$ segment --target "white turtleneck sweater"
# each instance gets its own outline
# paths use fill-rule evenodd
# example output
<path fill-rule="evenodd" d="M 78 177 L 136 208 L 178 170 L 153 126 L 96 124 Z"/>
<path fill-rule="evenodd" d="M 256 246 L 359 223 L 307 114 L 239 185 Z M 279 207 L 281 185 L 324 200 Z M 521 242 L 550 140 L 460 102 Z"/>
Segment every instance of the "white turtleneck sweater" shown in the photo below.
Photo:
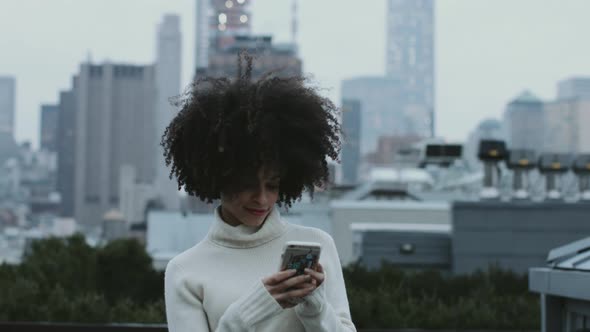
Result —
<path fill-rule="evenodd" d="M 172 259 L 167 266 L 165 277 L 165 300 L 169 332 L 207 331 L 226 332 L 248 331 L 265 332 L 283 331 L 288 332 L 350 332 L 356 330 L 351 318 L 340 262 L 333 240 L 330 235 L 318 229 L 290 224 L 281 218 L 275 207 L 258 231 L 246 226 L 233 227 L 222 221 L 216 208 L 215 220 L 206 238 L 195 246 Z M 288 241 L 308 241 L 322 243 L 320 262 L 324 268 L 325 281 L 294 308 L 283 309 L 262 284 L 262 279 L 278 272 L 283 244 Z"/>

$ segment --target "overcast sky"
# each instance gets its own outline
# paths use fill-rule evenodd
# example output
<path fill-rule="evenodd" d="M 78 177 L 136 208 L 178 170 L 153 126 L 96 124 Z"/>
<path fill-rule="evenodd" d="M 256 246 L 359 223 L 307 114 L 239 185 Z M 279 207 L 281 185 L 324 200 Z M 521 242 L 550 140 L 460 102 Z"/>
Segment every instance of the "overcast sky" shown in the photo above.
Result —
<path fill-rule="evenodd" d="M 590 76 L 590 44 L 587 39 L 590 32 L 590 0 L 438 0 L 436 4 L 436 133 L 452 141 L 462 140 L 484 118 L 501 117 L 505 104 L 526 88 L 545 100 L 554 99 L 557 81 L 575 75 Z M 16 125 L 16 140 L 30 140 L 38 147 L 40 104 L 57 103 L 59 90 L 70 89 L 72 75 L 78 72 L 79 64 L 91 55 L 92 60 L 146 64 L 154 61 L 156 26 L 164 13 L 175 13 L 181 16 L 183 39 L 183 85 L 187 85 L 193 72 L 194 54 L 194 0 L 0 0 L 0 75 L 11 75 L 17 78 Z M 385 0 L 299 0 L 299 44 L 305 72 L 312 75 L 325 94 L 339 104 L 341 80 L 363 75 L 380 75 L 384 74 L 385 36 Z M 288 41 L 290 37 L 290 0 L 253 0 L 253 32 L 273 34 L 278 41 Z"/>

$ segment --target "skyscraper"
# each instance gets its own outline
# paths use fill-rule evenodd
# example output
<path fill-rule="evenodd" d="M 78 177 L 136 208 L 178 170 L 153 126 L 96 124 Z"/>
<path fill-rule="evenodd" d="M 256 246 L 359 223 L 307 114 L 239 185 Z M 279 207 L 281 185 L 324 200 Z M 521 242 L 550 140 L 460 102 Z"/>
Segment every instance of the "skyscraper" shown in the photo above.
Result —
<path fill-rule="evenodd" d="M 545 152 L 578 154 L 579 153 L 590 153 L 590 99 L 583 99 L 573 98 L 553 101 L 544 104 L 543 114 L 544 116 L 544 132 L 543 147 Z"/>
<path fill-rule="evenodd" d="M 401 81 L 383 77 L 360 77 L 343 81 L 341 87 L 341 93 L 343 100 L 358 100 L 361 106 L 362 120 L 360 128 L 360 151 L 363 156 L 369 153 L 376 151 L 379 137 L 386 136 L 402 136 L 412 134 L 403 112 L 403 104 L 398 101 L 404 97 Z"/>
<path fill-rule="evenodd" d="M 434 101 L 435 95 L 434 82 L 434 57 L 435 53 L 434 44 L 434 0 L 388 0 L 387 16 L 386 71 L 387 76 L 401 82 L 404 91 L 402 99 L 395 101 L 401 104 L 406 119 L 405 121 L 411 134 L 423 137 L 434 137 L 435 115 Z"/>
<path fill-rule="evenodd" d="M 57 138 L 57 189 L 61 196 L 61 204 L 60 215 L 66 217 L 74 217 L 74 200 L 75 160 L 75 150 L 76 134 L 75 130 L 76 122 L 76 96 L 78 81 L 76 76 L 73 80 L 73 86 L 71 91 L 61 91 L 59 99 L 58 111 Z"/>
<path fill-rule="evenodd" d="M 211 54 L 232 44 L 236 36 L 240 36 L 249 35 L 251 31 L 251 16 L 249 8 L 251 0 L 196 0 L 196 38 L 195 63 L 197 70 L 208 67 Z"/>
<path fill-rule="evenodd" d="M 41 118 L 40 147 L 45 150 L 53 152 L 57 152 L 57 133 L 58 125 L 59 109 L 57 105 L 41 105 Z"/>
<path fill-rule="evenodd" d="M 3 165 L 5 160 L 18 156 L 18 148 L 15 142 L 14 131 L 15 98 L 16 88 L 15 77 L 0 76 L 0 165 Z"/>
<path fill-rule="evenodd" d="M 6 76 L 0 76 L 0 135 L 10 137 L 11 140 L 14 140 L 14 125 L 15 105 L 16 83 L 15 78 Z"/>
<path fill-rule="evenodd" d="M 342 102 L 342 128 L 343 132 L 342 161 L 342 183 L 347 184 L 356 184 L 358 180 L 361 153 L 360 152 L 361 116 L 361 105 L 360 101 L 351 99 L 344 99 Z"/>
<path fill-rule="evenodd" d="M 543 102 L 529 91 L 525 91 L 507 105 L 504 115 L 504 126 L 506 130 L 508 146 L 512 149 L 528 149 L 540 152 L 542 146 L 544 126 L 543 121 Z"/>
<path fill-rule="evenodd" d="M 155 179 L 154 147 L 157 139 L 155 121 L 157 92 L 154 66 L 141 66 L 105 63 L 101 65 L 83 63 L 72 93 L 74 93 L 75 126 L 74 167 L 74 215 L 79 223 L 86 226 L 99 226 L 104 213 L 111 209 L 119 207 L 119 178 L 122 166 L 129 165 L 135 167 L 137 174 L 137 181 L 141 183 L 153 183 Z"/>
<path fill-rule="evenodd" d="M 196 29 L 195 38 L 195 66 L 197 70 L 201 68 L 206 68 L 208 64 L 209 38 L 209 4 L 211 0 L 196 0 L 196 19 L 195 25 Z"/>
<path fill-rule="evenodd" d="M 209 63 L 208 68 L 204 71 L 208 76 L 221 77 L 236 77 L 238 70 L 238 55 L 241 50 L 247 50 L 249 54 L 254 55 L 252 71 L 252 78 L 255 79 L 268 72 L 273 72 L 278 76 L 284 77 L 302 75 L 302 61 L 296 56 L 296 48 L 289 44 L 278 46 L 272 45 L 272 36 L 236 36 L 233 44 L 210 54 Z"/>
<path fill-rule="evenodd" d="M 159 199 L 166 209 L 176 210 L 180 208 L 180 202 L 178 194 L 178 184 L 176 179 L 169 179 L 170 168 L 166 167 L 162 148 L 159 144 L 159 139 L 164 133 L 166 128 L 175 115 L 177 110 L 171 103 L 170 98 L 180 95 L 181 89 L 180 85 L 181 75 L 181 45 L 180 18 L 176 15 L 165 15 L 162 22 L 158 27 L 156 61 L 156 82 L 158 91 L 156 113 L 156 131 L 157 137 L 155 151 L 155 160 L 157 173 L 156 178 L 156 186 Z"/>
<path fill-rule="evenodd" d="M 559 100 L 576 98 L 585 99 L 590 99 L 590 77 L 574 77 L 563 80 L 558 83 L 558 96 L 557 96 Z"/>
<path fill-rule="evenodd" d="M 196 62 L 197 76 L 236 77 L 238 70 L 238 55 L 241 50 L 247 50 L 249 54 L 254 55 L 252 77 L 255 79 L 268 72 L 275 72 L 277 76 L 287 76 L 300 75 L 302 71 L 302 62 L 297 56 L 297 47 L 293 44 L 276 45 L 272 43 L 272 36 L 260 35 L 252 35 L 251 30 L 251 23 L 250 0 L 197 0 L 196 4 L 197 10 L 197 19 Z M 203 23 L 206 19 L 210 23 L 205 27 Z"/>

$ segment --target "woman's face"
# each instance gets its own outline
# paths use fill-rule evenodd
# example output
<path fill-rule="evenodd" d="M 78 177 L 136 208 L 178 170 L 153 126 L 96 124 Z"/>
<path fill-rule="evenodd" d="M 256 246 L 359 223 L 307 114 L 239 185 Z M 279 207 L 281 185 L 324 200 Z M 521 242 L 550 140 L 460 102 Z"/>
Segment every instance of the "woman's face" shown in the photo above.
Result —
<path fill-rule="evenodd" d="M 278 199 L 280 179 L 278 173 L 261 169 L 258 173 L 257 178 L 248 179 L 243 185 L 244 189 L 232 195 L 222 195 L 221 200 L 221 214 L 224 221 L 232 226 L 236 226 L 242 224 L 249 226 L 256 227 L 260 226 L 271 211 Z"/>

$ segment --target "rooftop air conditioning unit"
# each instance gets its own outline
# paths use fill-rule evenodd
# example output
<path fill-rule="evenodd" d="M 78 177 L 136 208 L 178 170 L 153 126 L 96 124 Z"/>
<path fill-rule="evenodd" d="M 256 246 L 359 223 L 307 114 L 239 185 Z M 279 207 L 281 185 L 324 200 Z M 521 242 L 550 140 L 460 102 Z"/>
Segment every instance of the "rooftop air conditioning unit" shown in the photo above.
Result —
<path fill-rule="evenodd" d="M 480 143 L 478 153 L 478 157 L 484 164 L 484 170 L 483 187 L 480 193 L 480 198 L 485 199 L 500 199 L 500 194 L 498 189 L 500 174 L 499 163 L 507 158 L 507 151 L 505 141 L 493 140 L 481 140 Z"/>
<path fill-rule="evenodd" d="M 568 172 L 572 165 L 571 157 L 567 154 L 563 154 L 545 153 L 539 159 L 539 169 L 546 179 L 546 187 L 545 200 L 560 200 L 563 198 L 561 185 L 562 179 L 562 175 Z"/>
<path fill-rule="evenodd" d="M 514 171 L 513 182 L 513 189 L 512 198 L 520 200 L 525 200 L 530 198 L 529 187 L 529 171 L 536 168 L 536 155 L 534 150 L 510 150 L 508 153 L 508 157 L 506 163 L 508 168 Z"/>
<path fill-rule="evenodd" d="M 578 178 L 580 200 L 590 202 L 590 154 L 585 154 L 583 155 L 579 155 L 574 162 L 573 169 Z"/>

